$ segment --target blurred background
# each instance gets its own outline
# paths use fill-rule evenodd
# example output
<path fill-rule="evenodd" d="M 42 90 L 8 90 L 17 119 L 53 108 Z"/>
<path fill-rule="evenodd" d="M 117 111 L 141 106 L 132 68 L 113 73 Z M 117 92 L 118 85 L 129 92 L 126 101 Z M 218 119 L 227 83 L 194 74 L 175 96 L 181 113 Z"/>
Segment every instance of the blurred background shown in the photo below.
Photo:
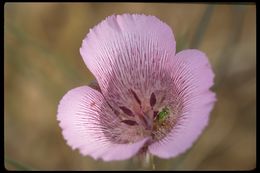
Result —
<path fill-rule="evenodd" d="M 96 161 L 89 157 L 82 157 L 77 150 L 73 151 L 66 143 L 62 136 L 56 117 L 58 103 L 65 93 L 72 88 L 89 84 L 94 78 L 85 65 L 79 53 L 79 49 L 83 39 L 90 29 L 111 14 L 134 13 L 140 13 L 154 15 L 166 23 L 173 29 L 177 44 L 177 51 L 189 48 L 197 48 L 206 53 L 215 73 L 215 84 L 212 89 L 217 93 L 218 100 L 212 112 L 209 125 L 190 150 L 178 157 L 166 160 L 154 157 L 156 169 L 161 170 L 246 170 L 255 168 L 256 164 L 256 8 L 254 4 L 223 5 L 219 4 L 211 5 L 207 4 L 143 3 L 6 3 L 4 9 L 4 122 L 4 147 L 5 167 L 10 170 L 30 169 L 35 170 L 130 170 L 143 169 L 133 158 L 125 161 L 110 162 Z"/>

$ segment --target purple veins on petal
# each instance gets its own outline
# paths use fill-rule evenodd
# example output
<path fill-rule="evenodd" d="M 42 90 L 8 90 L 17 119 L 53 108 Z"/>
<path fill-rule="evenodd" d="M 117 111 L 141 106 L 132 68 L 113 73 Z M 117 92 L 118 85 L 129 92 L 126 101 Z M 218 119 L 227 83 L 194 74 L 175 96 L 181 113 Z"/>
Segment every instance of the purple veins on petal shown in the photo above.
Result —
<path fill-rule="evenodd" d="M 136 93 L 131 89 L 130 90 L 133 95 L 135 99 L 138 103 L 140 106 L 141 104 L 141 102 Z"/>
<path fill-rule="evenodd" d="M 124 106 L 120 106 L 122 107 L 119 107 L 124 113 L 130 116 L 134 116 L 134 115 L 131 110 Z"/>
<path fill-rule="evenodd" d="M 106 102 L 107 104 L 115 114 L 115 115 L 119 115 L 119 112 L 110 105 L 109 102 Z"/>

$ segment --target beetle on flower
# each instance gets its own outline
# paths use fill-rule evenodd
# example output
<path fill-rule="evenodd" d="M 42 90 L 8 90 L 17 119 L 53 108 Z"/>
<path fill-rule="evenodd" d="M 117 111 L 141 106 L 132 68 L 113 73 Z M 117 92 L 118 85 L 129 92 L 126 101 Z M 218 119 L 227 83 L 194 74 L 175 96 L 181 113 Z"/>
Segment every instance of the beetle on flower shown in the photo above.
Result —
<path fill-rule="evenodd" d="M 70 90 L 60 101 L 57 117 L 64 137 L 69 145 L 74 149 L 79 149 L 81 154 L 90 156 L 96 159 L 100 158 L 106 161 L 128 159 L 141 151 L 147 152 L 162 158 L 168 158 L 176 156 L 189 149 L 208 124 L 210 113 L 216 100 L 215 95 L 210 89 L 213 84 L 214 75 L 206 56 L 203 52 L 193 49 L 184 50 L 176 54 L 175 50 L 176 44 L 171 28 L 156 17 L 136 14 L 111 15 L 92 29 L 83 41 L 80 52 L 86 65 L 95 77 L 98 83 L 95 87 L 83 86 Z"/>

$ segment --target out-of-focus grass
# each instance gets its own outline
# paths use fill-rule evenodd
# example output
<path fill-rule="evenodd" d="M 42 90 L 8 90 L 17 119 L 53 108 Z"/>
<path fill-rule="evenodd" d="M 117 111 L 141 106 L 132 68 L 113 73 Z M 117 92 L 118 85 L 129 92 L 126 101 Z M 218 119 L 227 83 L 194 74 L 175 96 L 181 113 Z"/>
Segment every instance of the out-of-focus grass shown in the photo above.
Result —
<path fill-rule="evenodd" d="M 215 74 L 215 85 L 213 89 L 217 94 L 217 102 L 212 113 L 209 125 L 203 134 L 190 150 L 178 157 L 166 160 L 155 157 L 154 161 L 157 169 L 166 170 L 182 170 L 201 169 L 220 170 L 251 169 L 256 166 L 256 74 L 255 62 L 256 58 L 256 14 L 254 5 L 211 5 L 203 4 L 115 3 L 65 3 L 61 4 L 53 3 L 7 3 L 5 7 L 4 40 L 4 81 L 5 93 L 4 132 L 5 156 L 15 162 L 5 161 L 6 169 L 24 169 L 18 164 L 14 164 L 20 162 L 39 170 L 131 170 L 140 169 L 140 164 L 134 159 L 117 162 L 108 162 L 96 161 L 89 157 L 83 157 L 76 151 L 71 150 L 67 145 L 61 134 L 56 117 L 57 107 L 60 99 L 67 91 L 77 86 L 86 85 L 94 79 L 86 67 L 79 53 L 79 49 L 82 41 L 89 29 L 111 14 L 132 13 L 142 13 L 155 15 L 173 28 L 177 44 L 177 51 L 189 48 L 198 48 L 207 54 Z"/>
<path fill-rule="evenodd" d="M 24 165 L 16 161 L 5 157 L 5 162 L 8 166 L 9 168 L 9 166 L 13 168 L 12 169 L 24 171 L 26 171 L 33 170 L 27 166 Z"/>

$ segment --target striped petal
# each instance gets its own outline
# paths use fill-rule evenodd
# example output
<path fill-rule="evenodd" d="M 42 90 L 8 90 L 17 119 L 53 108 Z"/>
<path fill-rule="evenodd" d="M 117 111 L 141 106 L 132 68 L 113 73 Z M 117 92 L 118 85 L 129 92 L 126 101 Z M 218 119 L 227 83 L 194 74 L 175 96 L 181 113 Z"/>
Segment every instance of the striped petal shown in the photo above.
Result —
<path fill-rule="evenodd" d="M 163 158 L 167 158 L 176 156 L 191 147 L 194 142 L 200 135 L 208 123 L 210 113 L 213 107 L 213 105 L 216 99 L 214 93 L 209 90 L 213 83 L 214 74 L 213 73 L 209 63 L 205 54 L 197 50 L 184 50 L 176 55 L 170 62 L 168 67 L 168 71 L 174 84 L 171 90 L 174 90 L 176 100 L 178 100 L 182 105 L 177 118 L 177 122 L 168 135 L 162 139 L 156 142 L 149 146 L 149 151 L 153 154 Z"/>
<path fill-rule="evenodd" d="M 170 27 L 157 18 L 153 16 L 122 14 L 124 15 L 114 15 L 107 18 L 91 30 L 90 32 L 84 40 L 80 49 L 80 52 L 86 65 L 96 78 L 101 88 L 102 93 L 111 106 L 118 111 L 120 111 L 120 107 L 128 107 L 131 111 L 136 104 L 140 104 L 149 103 L 151 94 L 155 90 L 162 87 L 162 78 L 167 62 L 175 55 L 175 39 Z"/>
<path fill-rule="evenodd" d="M 141 139 L 134 143 L 117 143 L 114 134 L 114 129 L 121 124 L 121 120 L 117 117 L 109 106 L 104 99 L 101 93 L 87 86 L 83 86 L 71 90 L 64 96 L 60 102 L 58 109 L 58 113 L 57 118 L 60 123 L 59 124 L 62 129 L 62 133 L 68 144 L 70 146 L 74 149 L 79 149 L 82 154 L 92 156 L 95 160 L 100 158 L 106 161 L 115 160 L 122 160 L 127 159 L 131 157 L 136 154 L 146 141 L 148 139 Z M 126 132 L 122 127 L 122 132 Z"/>

